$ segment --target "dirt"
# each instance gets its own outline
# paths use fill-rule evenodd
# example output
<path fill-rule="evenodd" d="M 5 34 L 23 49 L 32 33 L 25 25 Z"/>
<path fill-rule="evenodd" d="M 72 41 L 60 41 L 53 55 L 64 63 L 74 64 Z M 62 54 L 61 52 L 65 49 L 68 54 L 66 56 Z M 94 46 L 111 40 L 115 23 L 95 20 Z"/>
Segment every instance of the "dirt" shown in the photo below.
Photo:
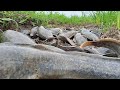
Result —
<path fill-rule="evenodd" d="M 120 40 L 120 31 L 114 28 L 110 28 L 107 32 L 102 35 L 101 38 L 113 38 L 119 40 Z"/>
<path fill-rule="evenodd" d="M 69 30 L 80 30 L 78 29 L 83 28 L 86 27 L 84 28 L 96 27 L 96 25 L 89 24 L 77 25 L 63 24 L 65 25 L 54 25 L 50 24 L 45 27 L 51 28 L 51 27 L 55 28 L 59 28 Z"/>
<path fill-rule="evenodd" d="M 33 28 L 33 26 L 29 25 L 23 25 L 19 26 L 19 29 L 22 30 L 29 30 Z"/>

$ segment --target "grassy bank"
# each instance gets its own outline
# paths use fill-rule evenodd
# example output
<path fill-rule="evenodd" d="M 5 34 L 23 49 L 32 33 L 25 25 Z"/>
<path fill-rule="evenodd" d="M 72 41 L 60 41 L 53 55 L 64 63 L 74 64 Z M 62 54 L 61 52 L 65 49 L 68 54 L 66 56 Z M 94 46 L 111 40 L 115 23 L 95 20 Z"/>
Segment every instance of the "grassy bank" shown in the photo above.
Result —
<path fill-rule="evenodd" d="M 26 25 L 39 26 L 41 25 L 46 26 L 50 24 L 53 25 L 61 25 L 61 26 L 66 24 L 71 25 L 79 25 L 92 24 L 97 25 L 101 27 L 105 30 L 108 30 L 109 28 L 114 26 L 115 28 L 120 29 L 120 12 L 116 11 L 106 11 L 108 12 L 102 11 L 98 11 L 95 13 L 94 11 L 91 15 L 87 16 L 83 14 L 82 16 L 78 17 L 79 16 L 74 16 L 68 17 L 64 15 L 57 13 L 52 13 L 52 12 L 48 14 L 44 13 L 46 12 L 41 12 L 36 14 L 35 11 L 1 11 L 0 14 L 0 26 L 1 26 L 0 28 L 4 29 L 8 29 L 12 27 L 15 28 L 19 28 L 20 25 Z"/>

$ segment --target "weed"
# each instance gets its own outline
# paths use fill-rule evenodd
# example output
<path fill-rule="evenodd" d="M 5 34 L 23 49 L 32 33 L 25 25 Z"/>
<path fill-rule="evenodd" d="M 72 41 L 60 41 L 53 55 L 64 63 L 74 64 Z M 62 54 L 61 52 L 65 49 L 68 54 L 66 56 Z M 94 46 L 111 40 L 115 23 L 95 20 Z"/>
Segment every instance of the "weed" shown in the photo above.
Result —
<path fill-rule="evenodd" d="M 82 16 L 74 16 L 68 17 L 62 14 L 57 13 L 53 13 L 52 10 L 50 13 L 46 13 L 43 11 L 42 11 L 38 13 L 37 13 L 34 11 L 1 11 L 0 14 L 0 25 L 4 27 L 9 26 L 11 25 L 9 24 L 8 26 L 8 22 L 10 23 L 12 20 L 15 24 L 13 25 L 15 25 L 17 29 L 19 25 L 29 25 L 27 24 L 34 26 L 41 26 L 39 25 L 48 26 L 50 23 L 50 25 L 54 24 L 52 25 L 61 25 L 61 26 L 65 24 L 66 26 L 66 24 L 71 25 L 76 25 L 80 26 L 78 25 L 90 24 L 94 24 L 99 26 L 106 31 L 107 30 L 111 27 L 113 26 L 117 28 L 118 29 L 120 29 L 120 12 L 118 11 L 99 11 L 93 12 L 88 16 L 83 13 L 82 12 Z"/>

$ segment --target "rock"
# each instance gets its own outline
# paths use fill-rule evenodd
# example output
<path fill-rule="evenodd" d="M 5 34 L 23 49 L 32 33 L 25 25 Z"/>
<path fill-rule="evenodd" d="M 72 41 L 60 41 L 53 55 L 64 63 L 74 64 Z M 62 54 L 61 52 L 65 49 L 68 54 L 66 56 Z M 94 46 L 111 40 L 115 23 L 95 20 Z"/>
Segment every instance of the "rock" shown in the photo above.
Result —
<path fill-rule="evenodd" d="M 92 49 L 96 50 L 100 55 L 102 55 L 112 57 L 113 56 L 114 57 L 118 55 L 113 51 L 107 48 L 103 47 L 97 47 Z"/>
<path fill-rule="evenodd" d="M 42 26 L 40 26 L 38 30 L 38 36 L 42 38 L 42 39 L 46 39 L 53 38 L 53 35 L 51 31 L 46 29 Z"/>
<path fill-rule="evenodd" d="M 96 36 L 100 38 L 102 34 L 102 30 L 98 29 L 93 29 L 89 31 L 93 33 L 96 35 Z"/>
<path fill-rule="evenodd" d="M 16 45 L 14 43 L 10 42 L 2 42 L 4 43 L 0 43 L 0 46 L 11 46 Z"/>
<path fill-rule="evenodd" d="M 67 41 L 70 45 L 75 46 L 77 45 L 71 40 L 72 39 L 66 38 L 66 39 Z"/>
<path fill-rule="evenodd" d="M 60 34 L 65 33 L 66 33 L 70 31 L 68 30 L 62 30 L 64 31 Z"/>
<path fill-rule="evenodd" d="M 76 42 L 76 40 L 74 36 L 73 41 L 75 44 Z"/>
<path fill-rule="evenodd" d="M 80 47 L 81 48 L 85 48 L 83 47 L 89 46 L 102 47 L 109 48 L 109 49 L 114 51 L 118 56 L 119 58 L 120 56 L 120 41 L 112 38 L 107 38 L 105 39 L 100 39 L 96 41 L 88 41 L 83 43 Z"/>
<path fill-rule="evenodd" d="M 21 30 L 21 34 L 22 33 L 26 35 L 29 35 L 30 34 L 30 30 Z"/>
<path fill-rule="evenodd" d="M 0 43 L 0 46 L 17 46 L 26 47 L 30 47 L 35 48 L 40 50 L 44 50 L 56 52 L 65 52 L 65 51 L 61 49 L 54 46 L 42 44 L 23 44 L 15 43 L 7 42 L 3 42 L 5 43 Z"/>
<path fill-rule="evenodd" d="M 93 41 L 95 41 L 99 39 L 94 33 L 90 32 L 91 31 L 84 28 L 81 29 L 81 34 L 85 36 L 87 38 Z"/>
<path fill-rule="evenodd" d="M 41 46 L 47 49 L 48 50 L 55 52 L 65 52 L 65 51 L 61 49 L 54 46 L 42 44 L 37 44 L 39 45 L 34 45 L 35 48 L 39 49 L 40 46 L 41 48 Z"/>
<path fill-rule="evenodd" d="M 113 57 L 117 57 L 119 56 L 115 53 L 108 53 L 102 56 Z"/>
<path fill-rule="evenodd" d="M 29 77 L 25 79 L 40 79 L 40 76 L 36 74 L 32 74 L 34 75 L 28 76 Z"/>
<path fill-rule="evenodd" d="M 94 47 L 96 48 L 91 48 L 97 51 L 100 55 L 104 55 L 107 54 L 108 51 L 109 53 L 110 49 L 103 47 Z"/>
<path fill-rule="evenodd" d="M 57 40 L 53 38 L 51 40 L 49 39 L 44 42 L 44 44 L 55 46 L 57 45 Z"/>
<path fill-rule="evenodd" d="M 82 33 L 77 33 L 74 37 L 77 44 L 79 46 L 83 43 L 87 41 L 87 39 L 80 34 Z"/>
<path fill-rule="evenodd" d="M 66 30 L 70 30 L 68 31 L 73 30 L 75 29 L 72 27 L 66 27 Z"/>
<path fill-rule="evenodd" d="M 38 35 L 38 29 L 39 27 L 37 25 L 35 28 L 34 26 L 31 30 L 30 35 L 32 37 L 36 36 L 37 33 Z"/>
<path fill-rule="evenodd" d="M 63 36 L 68 38 L 72 38 L 73 36 L 77 34 L 78 31 L 68 31 L 68 32 L 60 34 L 59 36 Z"/>
<path fill-rule="evenodd" d="M 98 54 L 103 56 L 114 57 L 118 57 L 116 53 L 113 51 L 107 48 L 103 47 L 88 47 L 90 46 L 84 48 L 85 51 L 86 49 L 89 53 Z"/>
<path fill-rule="evenodd" d="M 63 33 L 58 35 L 58 38 L 63 41 L 66 42 L 70 43 L 72 46 L 76 46 L 76 44 L 69 38 L 71 38 L 78 32 L 76 31 L 68 31 L 70 32 Z"/>
<path fill-rule="evenodd" d="M 58 39 L 64 42 L 68 42 L 70 45 L 75 46 L 77 45 L 72 41 L 72 40 L 67 37 L 63 35 L 64 36 L 61 35 L 57 37 L 59 38 Z"/>
<path fill-rule="evenodd" d="M 54 46 L 42 44 L 34 44 L 36 45 L 32 45 L 32 47 L 42 50 L 47 50 L 55 52 L 65 52 L 65 51 L 61 49 Z"/>
<path fill-rule="evenodd" d="M 96 49 L 92 49 L 94 48 L 89 46 L 87 47 L 82 48 L 85 50 L 83 51 L 86 51 L 88 53 L 97 54 L 101 55 Z"/>
<path fill-rule="evenodd" d="M 84 50 L 78 47 L 74 46 L 65 46 L 59 45 L 56 47 L 58 47 L 66 51 L 74 51 L 85 52 Z"/>
<path fill-rule="evenodd" d="M 56 36 L 57 35 L 58 35 L 63 32 L 62 29 L 58 28 L 50 28 L 50 30 L 52 33 L 52 34 Z"/>
<path fill-rule="evenodd" d="M 20 32 L 26 35 L 30 35 L 30 30 L 21 30 Z"/>
<path fill-rule="evenodd" d="M 13 43 L 26 44 L 37 44 L 35 42 L 26 35 L 16 31 L 10 30 L 8 30 L 4 32 L 3 35 L 3 42 L 9 42 Z"/>
<path fill-rule="evenodd" d="M 38 78 L 47 79 L 55 79 L 53 78 L 62 79 L 71 79 L 94 79 L 120 79 L 120 58 L 115 58 L 107 57 L 96 55 L 84 53 L 73 52 L 64 52 L 60 53 L 45 51 L 28 47 L 12 46 L 0 46 L 0 79 L 24 79 L 37 78 L 38 75 L 40 77 Z"/>

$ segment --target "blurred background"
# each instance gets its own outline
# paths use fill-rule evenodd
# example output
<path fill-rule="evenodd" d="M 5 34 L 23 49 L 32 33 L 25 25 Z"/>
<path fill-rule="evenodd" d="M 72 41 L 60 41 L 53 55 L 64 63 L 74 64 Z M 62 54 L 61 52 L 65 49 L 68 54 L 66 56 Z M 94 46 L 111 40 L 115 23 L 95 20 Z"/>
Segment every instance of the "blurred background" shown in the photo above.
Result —
<path fill-rule="evenodd" d="M 93 13 L 93 12 L 97 12 L 96 11 L 43 11 L 47 14 L 48 13 L 49 15 L 50 12 L 54 13 L 59 12 L 57 13 L 63 14 L 68 17 L 75 16 L 82 16 L 84 14 L 88 16 L 89 15 Z M 41 11 L 36 11 L 36 13 L 39 13 Z"/>

